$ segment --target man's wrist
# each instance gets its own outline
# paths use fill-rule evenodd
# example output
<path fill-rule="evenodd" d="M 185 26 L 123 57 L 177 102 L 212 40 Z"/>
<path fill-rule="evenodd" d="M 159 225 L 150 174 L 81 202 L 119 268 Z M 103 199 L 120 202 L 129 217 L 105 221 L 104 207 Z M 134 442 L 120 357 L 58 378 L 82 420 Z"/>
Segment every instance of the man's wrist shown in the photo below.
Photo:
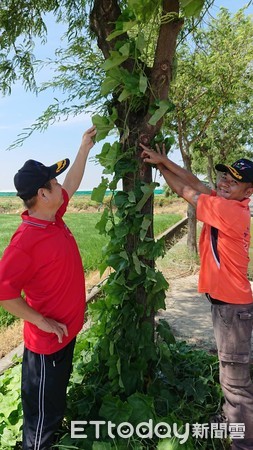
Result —
<path fill-rule="evenodd" d="M 37 326 L 39 329 L 40 327 L 45 321 L 45 320 L 44 316 L 39 313 L 37 313 L 34 318 L 34 319 L 30 320 L 30 322 Z"/>

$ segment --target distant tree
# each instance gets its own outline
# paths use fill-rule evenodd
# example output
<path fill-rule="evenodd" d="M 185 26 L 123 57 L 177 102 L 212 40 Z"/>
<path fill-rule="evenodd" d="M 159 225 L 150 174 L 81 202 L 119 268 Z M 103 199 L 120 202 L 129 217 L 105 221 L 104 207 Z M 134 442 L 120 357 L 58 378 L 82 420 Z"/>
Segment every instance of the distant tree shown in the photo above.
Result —
<path fill-rule="evenodd" d="M 180 150 L 184 165 L 189 170 L 207 175 L 210 185 L 214 187 L 215 179 L 214 165 L 219 161 L 230 162 L 241 156 L 252 156 L 253 127 L 251 117 L 253 98 L 252 94 L 253 86 L 252 64 L 253 56 L 253 26 L 252 19 L 244 13 L 243 9 L 239 11 L 233 16 L 226 9 L 222 8 L 216 19 L 212 19 L 207 26 L 195 30 L 193 36 L 188 42 L 184 41 L 177 52 L 177 75 L 171 86 L 170 94 L 174 107 L 166 119 L 167 128 L 175 133 L 177 144 Z M 194 207 L 189 206 L 188 211 L 189 220 L 188 235 L 188 246 L 191 251 L 196 252 L 196 219 Z"/>

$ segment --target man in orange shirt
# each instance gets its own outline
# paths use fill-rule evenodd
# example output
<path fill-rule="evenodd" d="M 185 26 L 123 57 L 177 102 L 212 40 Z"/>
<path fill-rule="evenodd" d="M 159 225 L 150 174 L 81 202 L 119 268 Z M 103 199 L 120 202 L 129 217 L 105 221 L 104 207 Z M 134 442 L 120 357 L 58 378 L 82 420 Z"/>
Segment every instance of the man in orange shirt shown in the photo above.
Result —
<path fill-rule="evenodd" d="M 253 384 L 250 376 L 251 338 L 253 319 L 253 303 L 251 287 L 247 275 L 249 257 L 250 225 L 249 197 L 253 194 L 253 162 L 242 158 L 231 165 L 217 164 L 216 169 L 222 173 L 217 183 L 217 191 L 212 191 L 190 172 L 182 168 L 167 158 L 164 146 L 161 153 L 158 147 L 156 152 L 140 144 L 143 150 L 142 155 L 144 162 L 156 165 L 172 190 L 196 208 L 197 219 L 204 223 L 199 244 L 201 265 L 199 279 L 199 292 L 206 293 L 207 297 L 211 303 L 212 317 L 220 364 L 220 381 L 225 400 L 223 410 L 229 424 L 245 424 L 245 435 L 233 440 L 231 450 L 253 450 Z"/>

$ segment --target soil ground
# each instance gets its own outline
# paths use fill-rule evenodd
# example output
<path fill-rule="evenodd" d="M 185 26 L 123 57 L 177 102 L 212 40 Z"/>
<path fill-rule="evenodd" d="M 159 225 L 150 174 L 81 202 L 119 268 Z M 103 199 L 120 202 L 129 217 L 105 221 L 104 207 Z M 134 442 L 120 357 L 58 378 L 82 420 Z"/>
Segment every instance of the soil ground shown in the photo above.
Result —
<path fill-rule="evenodd" d="M 203 349 L 216 354 L 216 347 L 211 319 L 210 304 L 205 297 L 205 296 L 197 292 L 198 274 L 193 274 L 185 277 L 171 280 L 169 290 L 167 291 L 166 302 L 166 311 L 161 310 L 157 316 L 157 319 L 165 319 L 169 324 L 175 337 L 178 339 L 183 340 L 199 349 Z"/>

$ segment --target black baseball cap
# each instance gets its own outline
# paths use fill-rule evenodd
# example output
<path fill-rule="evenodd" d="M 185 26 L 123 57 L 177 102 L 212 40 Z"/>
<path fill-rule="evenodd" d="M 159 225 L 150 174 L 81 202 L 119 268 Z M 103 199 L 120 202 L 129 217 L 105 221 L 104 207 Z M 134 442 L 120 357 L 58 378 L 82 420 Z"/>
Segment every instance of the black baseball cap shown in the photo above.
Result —
<path fill-rule="evenodd" d="M 39 188 L 43 187 L 48 181 L 55 178 L 67 169 L 70 163 L 69 159 L 65 159 L 58 162 L 50 166 L 46 166 L 40 162 L 31 159 L 26 161 L 22 168 L 15 174 L 14 179 L 14 184 L 17 191 L 17 196 L 21 197 L 23 200 L 27 200 L 38 194 L 37 193 Z"/>
<path fill-rule="evenodd" d="M 253 162 L 250 160 L 243 158 L 238 160 L 231 165 L 218 164 L 215 166 L 216 170 L 217 170 L 221 172 L 227 172 L 235 179 L 240 182 L 253 182 Z"/>

